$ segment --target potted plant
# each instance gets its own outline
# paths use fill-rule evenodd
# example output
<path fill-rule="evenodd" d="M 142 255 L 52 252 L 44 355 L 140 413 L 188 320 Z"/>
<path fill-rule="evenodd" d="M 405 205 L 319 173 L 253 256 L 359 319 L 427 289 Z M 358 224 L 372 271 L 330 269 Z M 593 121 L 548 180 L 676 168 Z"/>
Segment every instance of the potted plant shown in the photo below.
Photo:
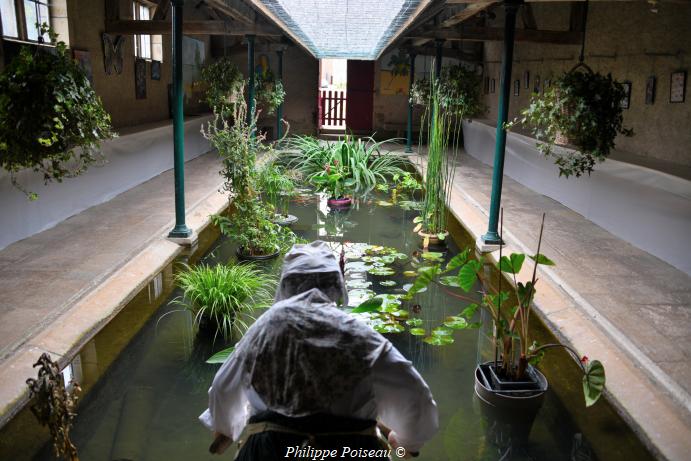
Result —
<path fill-rule="evenodd" d="M 524 109 L 519 117 L 507 125 L 508 129 L 519 123 L 529 126 L 537 141 L 538 148 L 542 154 L 553 157 L 559 169 L 559 175 L 567 177 L 574 175 L 578 177 L 585 173 L 590 174 L 596 164 L 605 160 L 614 146 L 616 137 L 620 134 L 627 136 L 634 135 L 632 130 L 624 128 L 621 102 L 626 94 L 623 85 L 612 78 L 611 74 L 604 75 L 593 72 L 586 64 L 581 64 L 555 81 L 553 85 L 541 94 L 534 94 L 528 107 Z M 555 149 L 555 145 L 573 145 L 576 149 Z"/>
<path fill-rule="evenodd" d="M 176 277 L 176 283 L 183 291 L 182 295 L 172 300 L 194 314 L 194 321 L 200 331 L 213 334 L 214 339 L 220 334 L 227 341 L 234 332 L 241 336 L 248 327 L 247 321 L 253 320 L 252 313 L 255 309 L 268 307 L 273 297 L 272 288 L 275 284 L 275 278 L 267 274 L 250 264 L 219 264 L 215 266 L 201 264 L 197 266 L 186 266 Z"/>
<path fill-rule="evenodd" d="M 438 82 L 433 78 L 438 84 L 437 92 L 440 107 L 444 110 L 457 115 L 461 118 L 471 118 L 477 116 L 485 111 L 485 107 L 482 101 L 480 76 L 475 72 L 462 65 L 451 65 L 443 68 Z M 414 82 L 410 92 L 410 102 L 416 105 L 421 105 L 429 108 L 432 101 L 431 95 L 432 85 L 430 81 L 422 79 Z"/>
<path fill-rule="evenodd" d="M 240 71 L 230 58 L 223 57 L 202 68 L 201 77 L 206 86 L 206 101 L 211 109 L 217 113 L 225 112 L 228 114 L 232 112 L 232 108 L 238 101 L 243 100 L 243 91 L 245 84 L 245 79 Z"/>
<path fill-rule="evenodd" d="M 345 208 L 350 206 L 352 202 L 352 198 L 346 195 L 346 190 L 354 185 L 354 180 L 351 178 L 347 178 L 347 172 L 345 167 L 337 159 L 333 159 L 333 162 L 325 165 L 323 171 L 316 174 L 311 177 L 311 182 L 315 187 L 317 191 L 328 193 L 328 199 L 327 204 L 333 208 Z"/>
<path fill-rule="evenodd" d="M 274 212 L 273 221 L 280 225 L 288 225 L 298 221 L 297 217 L 288 213 L 289 198 L 295 194 L 295 185 L 293 179 L 284 168 L 275 161 L 271 160 L 265 162 L 258 174 L 258 187 L 262 194 L 267 198 L 269 205 L 273 208 Z"/>
<path fill-rule="evenodd" d="M 256 98 L 258 105 L 259 105 L 265 108 L 268 114 L 272 114 L 278 106 L 282 104 L 285 98 L 285 91 L 281 80 L 276 79 L 271 71 L 267 70 L 266 72 L 258 74 L 255 82 Z"/>
<path fill-rule="evenodd" d="M 57 40 L 57 35 L 44 24 L 40 34 L 48 33 L 52 47 L 42 46 L 33 47 L 23 46 L 18 54 L 0 75 L 0 166 L 9 172 L 12 183 L 32 200 L 38 199 L 38 194 L 25 190 L 17 181 L 16 174 L 23 169 L 30 169 L 42 173 L 45 184 L 52 181 L 62 182 L 64 178 L 74 177 L 82 173 L 99 158 L 97 152 L 101 141 L 116 136 L 112 129 L 110 116 L 105 110 L 100 99 L 94 91 L 85 73 L 72 58 L 65 43 Z"/>
<path fill-rule="evenodd" d="M 419 274 L 406 296 L 409 299 L 432 283 L 456 287 L 469 292 L 479 279 L 483 288 L 481 304 L 471 304 L 458 316 L 450 318 L 456 330 L 480 326 L 471 320 L 479 308 L 484 309 L 492 319 L 495 347 L 495 359 L 490 362 L 479 364 L 475 371 L 475 390 L 480 400 L 500 411 L 521 414 L 523 427 L 528 429 L 539 409 L 548 384 L 546 379 L 536 367 L 543 357 L 545 351 L 557 347 L 566 349 L 575 359 L 582 372 L 582 383 L 586 407 L 593 405 L 601 396 L 605 383 L 605 369 L 599 361 L 579 358 L 575 351 L 566 345 L 558 344 L 539 345 L 530 338 L 529 320 L 536 291 L 538 265 L 555 265 L 552 261 L 540 252 L 544 220 L 544 214 L 536 253 L 528 258 L 533 261 L 531 281 L 524 283 L 517 281 L 517 274 L 521 271 L 527 255 L 519 253 L 503 256 L 501 248 L 499 262 L 496 268 L 499 272 L 498 293 L 489 293 L 484 288 L 490 285 L 486 278 L 482 258 L 470 259 L 470 248 L 452 258 L 445 267 L 437 264 L 419 269 Z M 506 274 L 512 280 L 511 293 L 502 290 L 502 274 Z M 464 300 L 463 295 L 450 293 Z"/>

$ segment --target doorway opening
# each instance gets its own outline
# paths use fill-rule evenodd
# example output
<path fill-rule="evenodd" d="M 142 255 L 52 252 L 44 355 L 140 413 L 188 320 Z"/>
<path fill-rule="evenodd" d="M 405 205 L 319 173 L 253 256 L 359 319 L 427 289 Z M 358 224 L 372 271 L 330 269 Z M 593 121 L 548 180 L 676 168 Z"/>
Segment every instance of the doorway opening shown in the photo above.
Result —
<path fill-rule="evenodd" d="M 347 60 L 343 59 L 320 59 L 320 86 L 318 94 L 319 127 L 320 131 L 333 132 L 345 132 L 346 126 L 346 112 L 347 104 L 346 100 L 347 90 Z"/>

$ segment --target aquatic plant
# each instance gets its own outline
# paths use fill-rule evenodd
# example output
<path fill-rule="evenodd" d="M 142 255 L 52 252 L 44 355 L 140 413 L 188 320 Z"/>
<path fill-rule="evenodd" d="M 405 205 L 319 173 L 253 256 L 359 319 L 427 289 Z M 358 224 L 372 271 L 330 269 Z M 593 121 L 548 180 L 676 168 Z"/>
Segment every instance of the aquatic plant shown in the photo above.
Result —
<path fill-rule="evenodd" d="M 37 379 L 30 378 L 26 380 L 33 403 L 30 408 L 31 412 L 35 415 L 41 425 L 48 426 L 52 440 L 53 451 L 56 457 L 71 461 L 78 461 L 77 449 L 70 439 L 70 432 L 76 413 L 78 396 L 81 391 L 79 384 L 74 381 L 70 383 L 70 390 L 65 384 L 63 376 L 57 363 L 53 361 L 47 353 L 43 353 L 33 367 L 39 367 Z"/>
<path fill-rule="evenodd" d="M 38 200 L 38 193 L 26 190 L 17 180 L 16 174 L 23 169 L 29 169 L 41 173 L 46 184 L 52 181 L 61 182 L 66 178 L 78 176 L 99 160 L 98 150 L 102 141 L 116 136 L 112 129 L 110 116 L 92 87 L 85 73 L 72 57 L 65 43 L 57 40 L 57 35 L 45 23 L 41 28 L 41 35 L 48 34 L 53 47 L 36 47 L 22 46 L 18 53 L 0 75 L 0 166 L 9 172 L 12 184 L 28 196 L 30 200 Z"/>
<path fill-rule="evenodd" d="M 422 126 L 427 127 L 427 163 L 424 188 L 424 205 L 421 214 L 416 221 L 420 225 L 416 228 L 429 236 L 437 236 L 441 241 L 445 238 L 447 230 L 447 204 L 451 191 L 455 174 L 457 160 L 459 156 L 459 142 L 461 131 L 462 117 L 449 111 L 442 110 L 442 96 L 440 84 L 434 80 L 430 85 L 429 106 L 423 115 Z"/>
<path fill-rule="evenodd" d="M 257 182 L 257 188 L 268 200 L 273 207 L 276 213 L 280 214 L 285 217 L 288 213 L 287 208 L 289 203 L 287 198 L 295 194 L 295 180 L 285 168 L 276 161 L 266 161 L 258 171 Z"/>
<path fill-rule="evenodd" d="M 272 289 L 276 283 L 275 277 L 268 275 L 250 263 L 230 264 L 188 266 L 176 276 L 176 283 L 183 291 L 183 295 L 172 301 L 191 311 L 195 316 L 195 322 L 198 326 L 203 321 L 211 321 L 216 327 L 214 338 L 220 333 L 225 339 L 229 339 L 233 331 L 242 335 L 248 327 L 246 319 L 252 319 L 251 314 L 255 309 L 268 307 L 273 297 Z"/>
<path fill-rule="evenodd" d="M 525 283 L 517 281 L 517 274 L 521 271 L 527 255 L 520 253 L 513 253 L 508 256 L 503 255 L 501 247 L 499 262 L 496 267 L 499 272 L 499 285 L 497 293 L 488 293 L 489 282 L 485 275 L 483 258 L 470 259 L 471 249 L 469 248 L 455 256 L 444 267 L 439 263 L 418 269 L 418 275 L 405 298 L 410 299 L 431 283 L 460 288 L 466 292 L 470 291 L 479 279 L 483 291 L 481 304 L 471 303 L 459 315 L 448 318 L 444 326 L 453 329 L 465 329 L 480 326 L 471 320 L 479 308 L 485 309 L 491 316 L 494 328 L 496 350 L 494 367 L 499 369 L 504 379 L 519 381 L 524 380 L 529 364 L 536 365 L 541 361 L 545 350 L 553 348 L 564 348 L 575 358 L 583 374 L 582 383 L 586 407 L 590 406 L 598 400 L 605 386 L 605 369 L 599 360 L 590 360 L 586 357 L 581 358 L 571 347 L 561 344 L 550 344 L 540 345 L 530 339 L 529 322 L 536 290 L 538 265 L 554 265 L 554 262 L 540 252 L 544 225 L 544 214 L 543 216 L 536 253 L 527 257 L 534 262 L 531 280 Z M 512 280 L 511 293 L 502 290 L 502 274 L 507 274 Z M 467 299 L 464 295 L 449 293 L 458 298 Z"/>
<path fill-rule="evenodd" d="M 403 157 L 383 151 L 382 145 L 393 140 L 377 141 L 370 137 L 360 138 L 348 135 L 336 142 L 324 142 L 308 136 L 299 136 L 291 138 L 286 146 L 292 150 L 287 161 L 289 165 L 301 173 L 305 179 L 319 190 L 329 192 L 332 198 L 337 198 L 349 192 L 365 192 L 373 189 L 378 184 L 384 184 L 397 174 L 403 174 L 408 161 Z"/>
<path fill-rule="evenodd" d="M 237 102 L 244 100 L 243 95 L 243 90 L 246 83 L 243 75 L 233 61 L 228 57 L 222 57 L 205 66 L 201 72 L 201 80 L 207 86 L 206 93 L 206 101 L 211 109 L 217 114 L 229 113 Z"/>
<path fill-rule="evenodd" d="M 615 146 L 614 140 L 620 134 L 632 137 L 633 131 L 623 127 L 623 114 L 621 102 L 627 95 L 622 84 L 612 78 L 611 74 L 604 75 L 594 72 L 583 63 L 554 81 L 553 85 L 541 94 L 533 94 L 530 105 L 521 111 L 521 116 L 506 125 L 508 129 L 519 123 L 530 127 L 537 141 L 538 148 L 543 155 L 552 157 L 559 170 L 559 175 L 567 177 L 574 175 L 578 177 L 585 173 L 590 174 L 596 164 L 604 161 Z M 557 150 L 553 148 L 557 144 L 574 144 L 577 150 L 569 149 Z M 579 66 L 584 67 L 584 71 L 576 70 Z"/>

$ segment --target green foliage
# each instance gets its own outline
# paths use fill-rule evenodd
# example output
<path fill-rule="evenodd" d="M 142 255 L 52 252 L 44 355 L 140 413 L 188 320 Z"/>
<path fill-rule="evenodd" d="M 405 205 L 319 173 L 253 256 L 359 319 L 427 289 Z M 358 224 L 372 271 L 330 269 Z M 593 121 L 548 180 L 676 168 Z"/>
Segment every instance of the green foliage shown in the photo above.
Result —
<path fill-rule="evenodd" d="M 578 177 L 585 173 L 590 174 L 596 164 L 605 160 L 615 145 L 614 141 L 619 133 L 629 137 L 633 134 L 632 130 L 624 128 L 621 102 L 625 95 L 624 86 L 612 78 L 611 74 L 604 75 L 587 70 L 567 72 L 542 94 L 534 94 L 529 106 L 522 111 L 521 116 L 506 126 L 510 128 L 518 123 L 530 126 L 533 134 L 538 142 L 538 148 L 544 155 L 553 157 L 561 175 L 568 177 L 572 175 Z M 566 137 L 578 150 L 554 149 L 558 136 Z"/>
<path fill-rule="evenodd" d="M 432 82 L 425 80 L 415 80 L 410 93 L 410 101 L 414 104 L 430 107 L 433 91 L 437 92 L 439 107 L 443 110 L 463 118 L 470 118 L 478 116 L 485 112 L 486 108 L 482 102 L 481 87 L 481 77 L 474 72 L 461 65 L 444 66 L 436 91 Z"/>
<path fill-rule="evenodd" d="M 405 171 L 402 173 L 393 175 L 392 178 L 395 187 L 398 191 L 411 192 L 423 189 L 422 184 L 409 172 Z"/>
<path fill-rule="evenodd" d="M 243 92 L 245 85 L 245 79 L 240 71 L 230 58 L 226 57 L 222 57 L 202 69 L 201 75 L 202 81 L 207 85 L 206 97 L 206 101 L 211 108 L 217 113 L 230 113 L 237 102 L 244 100 Z"/>
<path fill-rule="evenodd" d="M 221 333 L 225 339 L 229 339 L 233 330 L 241 334 L 248 328 L 243 315 L 248 316 L 256 309 L 270 306 L 272 298 L 272 289 L 275 285 L 275 278 L 264 273 L 250 264 L 242 264 L 209 266 L 203 264 L 193 267 L 188 266 L 176 276 L 176 283 L 183 289 L 183 296 L 174 301 L 194 313 L 197 325 L 203 317 L 210 320 L 218 327 L 216 334 Z"/>
<path fill-rule="evenodd" d="M 233 347 L 228 348 L 220 351 L 215 354 L 205 361 L 208 364 L 222 364 L 231 356 L 235 349 L 234 345 Z"/>
<path fill-rule="evenodd" d="M 394 154 L 382 152 L 381 145 L 392 140 L 377 142 L 370 138 L 356 138 L 350 135 L 336 142 L 323 142 L 308 136 L 298 136 L 290 139 L 287 146 L 293 150 L 288 159 L 288 165 L 300 172 L 306 180 L 320 191 L 328 192 L 332 198 L 339 198 L 351 192 L 368 192 L 380 184 L 384 184 L 396 175 L 403 175 L 407 160 Z"/>
<path fill-rule="evenodd" d="M 503 255 L 499 263 L 499 267 L 502 272 L 506 272 L 512 274 L 518 274 L 522 267 L 523 263 L 525 259 L 525 254 L 513 253 L 508 257 Z"/>
<path fill-rule="evenodd" d="M 276 79 L 271 71 L 256 75 L 255 83 L 256 99 L 258 104 L 266 109 L 268 114 L 272 114 L 278 106 L 280 106 L 284 101 L 286 94 L 281 80 Z"/>
<path fill-rule="evenodd" d="M 586 406 L 588 407 L 594 404 L 601 396 L 605 386 L 606 379 L 604 366 L 597 359 L 592 361 L 589 361 L 584 365 L 585 371 L 583 378 L 583 388 Z"/>
<path fill-rule="evenodd" d="M 295 194 L 295 180 L 284 167 L 277 162 L 273 161 L 266 161 L 258 171 L 257 182 L 257 188 L 273 207 L 276 212 L 286 216 L 289 203 L 288 198 Z"/>
<path fill-rule="evenodd" d="M 77 176 L 98 160 L 97 152 L 101 141 L 115 136 L 111 126 L 111 119 L 90 84 L 88 78 L 76 62 L 72 59 L 65 43 L 57 40 L 57 35 L 44 24 L 40 33 L 49 33 L 53 48 L 23 46 L 18 54 L 0 75 L 0 166 L 10 172 L 12 183 L 34 200 L 38 198 L 37 193 L 26 191 L 16 180 L 16 173 L 27 168 L 42 173 L 46 184 L 52 181 L 62 182 L 64 178 Z"/>
<path fill-rule="evenodd" d="M 367 300 L 363 302 L 351 311 L 353 313 L 360 313 L 377 312 L 381 309 L 384 299 L 375 297 Z"/>
<path fill-rule="evenodd" d="M 399 50 L 398 54 L 392 54 L 389 60 L 388 65 L 391 69 L 391 76 L 404 76 L 409 74 L 410 70 L 410 59 L 404 50 Z"/>

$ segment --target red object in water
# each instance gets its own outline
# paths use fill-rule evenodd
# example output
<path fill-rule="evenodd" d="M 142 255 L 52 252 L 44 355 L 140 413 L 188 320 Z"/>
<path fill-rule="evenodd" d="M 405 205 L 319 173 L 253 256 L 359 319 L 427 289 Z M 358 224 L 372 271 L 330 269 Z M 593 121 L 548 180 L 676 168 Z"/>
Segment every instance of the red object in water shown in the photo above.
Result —
<path fill-rule="evenodd" d="M 344 198 L 331 198 L 327 200 L 327 205 L 333 208 L 343 208 L 348 207 L 352 204 L 352 200 L 349 196 Z"/>
<path fill-rule="evenodd" d="M 373 121 L 374 72 L 374 61 L 347 60 L 347 92 L 346 125 L 347 131 L 362 132 L 368 135 L 372 133 Z"/>

